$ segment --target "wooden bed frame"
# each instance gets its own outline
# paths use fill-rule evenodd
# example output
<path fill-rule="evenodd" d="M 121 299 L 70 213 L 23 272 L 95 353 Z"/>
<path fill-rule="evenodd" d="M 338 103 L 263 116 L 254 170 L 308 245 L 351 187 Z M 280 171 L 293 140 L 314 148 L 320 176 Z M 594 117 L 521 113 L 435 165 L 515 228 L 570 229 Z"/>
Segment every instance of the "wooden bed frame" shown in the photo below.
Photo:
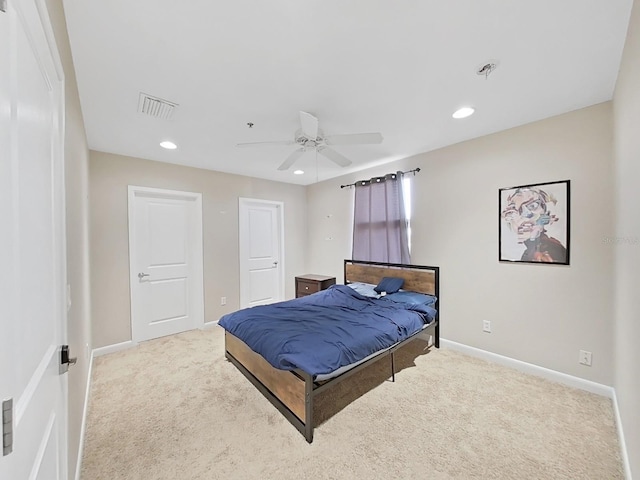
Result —
<path fill-rule="evenodd" d="M 311 375 L 300 370 L 291 371 L 276 369 L 260 355 L 252 350 L 243 342 L 229 332 L 225 332 L 225 355 L 246 377 L 305 437 L 310 444 L 313 440 L 314 428 L 313 413 L 314 397 L 331 386 L 346 379 L 355 373 L 375 362 L 388 356 L 391 360 L 391 378 L 395 382 L 394 352 L 409 342 L 420 337 L 423 330 L 337 376 L 322 382 L 316 382 Z M 377 284 L 385 276 L 401 277 L 405 279 L 403 289 L 434 295 L 438 298 L 436 306 L 440 311 L 439 282 L 439 267 L 344 260 L 344 284 L 358 282 Z M 439 349 L 439 314 L 435 315 L 433 345 Z"/>

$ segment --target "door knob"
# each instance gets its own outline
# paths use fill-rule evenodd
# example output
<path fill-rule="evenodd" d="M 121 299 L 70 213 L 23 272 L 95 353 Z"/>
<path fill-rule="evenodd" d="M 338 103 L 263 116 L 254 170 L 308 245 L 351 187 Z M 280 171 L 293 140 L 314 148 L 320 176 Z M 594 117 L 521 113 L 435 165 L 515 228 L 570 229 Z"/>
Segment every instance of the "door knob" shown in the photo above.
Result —
<path fill-rule="evenodd" d="M 273 264 L 274 267 L 278 265 L 278 262 L 276 261 L 274 261 Z"/>
<path fill-rule="evenodd" d="M 141 281 L 144 277 L 150 276 L 150 274 L 140 272 L 139 274 L 138 272 L 138 277 Z"/>

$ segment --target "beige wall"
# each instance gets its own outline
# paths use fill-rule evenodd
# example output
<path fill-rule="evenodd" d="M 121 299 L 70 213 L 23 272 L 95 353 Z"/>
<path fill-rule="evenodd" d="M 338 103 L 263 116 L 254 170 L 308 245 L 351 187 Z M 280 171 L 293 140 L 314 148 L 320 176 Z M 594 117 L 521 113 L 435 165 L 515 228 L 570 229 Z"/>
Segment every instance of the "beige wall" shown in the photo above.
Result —
<path fill-rule="evenodd" d="M 607 385 L 613 385 L 613 325 L 612 306 L 613 249 L 602 240 L 613 232 L 613 219 L 611 102 L 592 107 L 399 161 L 393 164 L 313 185 L 308 188 L 309 269 L 313 272 L 342 276 L 342 259 L 350 256 L 351 208 L 353 192 L 339 185 L 400 169 L 422 168 L 413 180 L 412 263 L 441 266 L 441 314 L 443 338 Z M 498 263 L 498 188 L 566 179 L 571 179 L 571 266 L 559 266 Z M 593 367 L 578 365 L 580 349 L 593 352 Z M 492 321 L 492 334 L 481 332 L 484 319 Z"/>
<path fill-rule="evenodd" d="M 88 164 L 89 154 L 77 87 L 75 73 L 69 45 L 63 7 L 61 0 L 47 0 L 46 4 L 48 9 L 65 75 L 65 164 L 67 263 L 67 282 L 70 286 L 72 304 L 68 314 L 68 341 L 72 354 L 78 358 L 78 364 L 69 371 L 69 405 L 68 418 L 69 432 L 68 443 L 69 479 L 75 478 L 81 434 L 86 389 L 89 372 L 90 326 L 89 248 L 89 203 Z"/>
<path fill-rule="evenodd" d="M 616 216 L 615 235 L 619 241 L 613 246 L 616 256 L 615 299 L 615 386 L 631 470 L 636 478 L 640 477 L 640 350 L 637 345 L 640 338 L 640 297 L 638 289 L 640 285 L 640 222 L 638 192 L 640 181 L 640 2 L 636 0 L 634 4 L 625 47 L 614 98 L 615 165 L 616 199 Z"/>
<path fill-rule="evenodd" d="M 285 282 L 287 299 L 294 297 L 294 276 L 305 273 L 306 207 L 306 191 L 304 187 L 199 169 L 91 151 L 90 166 L 91 206 L 91 279 L 94 348 L 131 340 L 128 237 L 127 186 L 132 185 L 203 193 L 205 322 L 217 321 L 223 314 L 239 309 L 238 197 L 244 197 L 284 202 L 285 223 Z M 220 306 L 221 296 L 227 296 L 227 306 Z"/>

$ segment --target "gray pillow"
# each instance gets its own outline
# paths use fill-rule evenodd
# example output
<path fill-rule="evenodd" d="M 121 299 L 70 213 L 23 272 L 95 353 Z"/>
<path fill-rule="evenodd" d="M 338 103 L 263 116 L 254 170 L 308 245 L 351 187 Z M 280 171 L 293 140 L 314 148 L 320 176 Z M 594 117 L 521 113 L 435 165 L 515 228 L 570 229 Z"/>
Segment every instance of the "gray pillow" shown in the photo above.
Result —
<path fill-rule="evenodd" d="M 361 282 L 351 282 L 353 283 L 346 284 L 353 289 L 362 296 L 374 298 L 379 298 L 380 294 L 374 290 L 376 286 L 375 285 Z"/>

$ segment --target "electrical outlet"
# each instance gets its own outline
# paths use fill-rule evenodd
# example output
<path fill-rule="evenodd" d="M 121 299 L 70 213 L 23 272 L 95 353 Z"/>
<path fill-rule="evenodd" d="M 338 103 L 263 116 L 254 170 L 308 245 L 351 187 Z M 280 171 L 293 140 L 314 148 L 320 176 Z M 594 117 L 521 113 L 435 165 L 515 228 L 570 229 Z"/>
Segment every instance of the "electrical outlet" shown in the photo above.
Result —
<path fill-rule="evenodd" d="M 483 332 L 490 333 L 491 333 L 491 322 L 488 320 L 483 320 Z"/>
<path fill-rule="evenodd" d="M 579 356 L 579 363 L 587 366 L 591 366 L 592 364 L 592 352 L 581 350 L 580 349 Z"/>
<path fill-rule="evenodd" d="M 227 301 L 227 298 L 224 296 L 222 296 L 221 299 L 221 304 L 222 306 L 226 305 Z"/>

